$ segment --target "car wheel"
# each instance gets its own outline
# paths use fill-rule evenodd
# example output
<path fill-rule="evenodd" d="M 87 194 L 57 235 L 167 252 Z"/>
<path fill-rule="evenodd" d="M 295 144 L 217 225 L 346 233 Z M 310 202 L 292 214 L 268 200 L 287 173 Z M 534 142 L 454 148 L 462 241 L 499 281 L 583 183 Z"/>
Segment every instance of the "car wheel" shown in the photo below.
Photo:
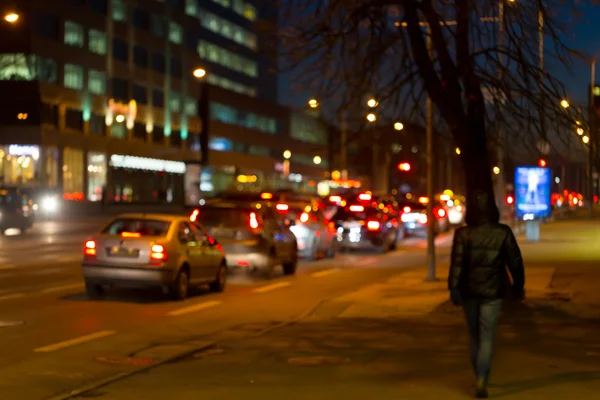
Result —
<path fill-rule="evenodd" d="M 298 261 L 297 248 L 294 248 L 291 259 L 290 261 L 283 263 L 283 270 L 285 275 L 292 275 L 296 273 L 297 265 Z"/>
<path fill-rule="evenodd" d="M 189 286 L 189 274 L 188 270 L 184 266 L 180 271 L 175 281 L 170 289 L 170 295 L 173 300 L 184 300 L 188 296 Z"/>
<path fill-rule="evenodd" d="M 102 297 L 104 293 L 104 288 L 100 285 L 86 282 L 85 284 L 85 288 L 86 294 L 90 299 L 96 299 Z"/>
<path fill-rule="evenodd" d="M 210 283 L 209 287 L 211 292 L 223 292 L 226 286 L 227 276 L 227 268 L 225 263 L 223 262 L 219 268 L 216 278 L 213 282 Z"/>

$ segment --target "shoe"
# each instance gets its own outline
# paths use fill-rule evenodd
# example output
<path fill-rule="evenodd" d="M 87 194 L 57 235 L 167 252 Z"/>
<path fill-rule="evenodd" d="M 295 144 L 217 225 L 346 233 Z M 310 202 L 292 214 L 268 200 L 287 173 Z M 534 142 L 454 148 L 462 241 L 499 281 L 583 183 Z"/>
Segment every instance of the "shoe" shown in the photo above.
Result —
<path fill-rule="evenodd" d="M 487 384 L 488 383 L 483 380 L 479 380 L 477 383 L 476 388 L 476 398 L 480 399 L 487 398 L 489 397 L 487 388 Z"/>

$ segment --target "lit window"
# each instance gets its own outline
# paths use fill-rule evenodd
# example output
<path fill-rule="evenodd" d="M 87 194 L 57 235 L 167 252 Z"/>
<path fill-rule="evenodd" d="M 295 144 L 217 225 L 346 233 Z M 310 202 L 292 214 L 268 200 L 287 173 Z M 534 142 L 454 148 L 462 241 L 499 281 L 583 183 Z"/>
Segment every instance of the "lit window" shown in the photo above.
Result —
<path fill-rule="evenodd" d="M 89 39 L 88 48 L 91 52 L 102 55 L 105 55 L 107 50 L 106 33 L 96 30 L 90 29 L 89 34 Z"/>
<path fill-rule="evenodd" d="M 180 94 L 175 92 L 171 92 L 170 94 L 169 103 L 169 107 L 171 111 L 176 112 L 181 112 L 181 96 Z"/>
<path fill-rule="evenodd" d="M 194 16 L 198 16 L 198 5 L 197 0 L 186 0 L 185 7 L 185 11 L 187 15 Z"/>
<path fill-rule="evenodd" d="M 244 2 L 243 0 L 233 0 L 233 10 L 237 13 L 243 16 L 245 7 Z"/>
<path fill-rule="evenodd" d="M 101 95 L 106 94 L 106 75 L 104 72 L 93 70 L 89 70 L 88 75 L 88 88 L 89 92 L 94 94 Z"/>
<path fill-rule="evenodd" d="M 197 51 L 200 57 L 208 60 L 216 64 L 219 64 L 225 66 L 230 69 L 247 75 L 255 78 L 258 74 L 257 63 L 250 59 L 241 56 L 229 50 L 217 46 L 211 43 L 199 41 Z"/>
<path fill-rule="evenodd" d="M 257 17 L 257 12 L 256 8 L 253 5 L 246 3 L 244 7 L 244 11 L 243 13 L 244 17 L 251 21 L 255 21 Z"/>
<path fill-rule="evenodd" d="M 68 88 L 77 89 L 81 90 L 83 87 L 83 67 L 78 65 L 70 64 L 64 64 L 64 86 Z"/>
<path fill-rule="evenodd" d="M 196 99 L 191 97 L 186 97 L 185 108 L 185 114 L 191 116 L 196 116 L 198 113 L 198 103 Z"/>
<path fill-rule="evenodd" d="M 83 26 L 73 22 L 69 21 L 65 21 L 64 28 L 64 43 L 72 46 L 79 47 L 84 47 L 84 30 Z"/>
<path fill-rule="evenodd" d="M 178 24 L 174 22 L 170 22 L 169 27 L 169 40 L 174 43 L 179 44 L 181 44 L 183 40 L 183 31 L 181 25 Z"/>
<path fill-rule="evenodd" d="M 127 7 L 123 0 L 112 0 L 112 16 L 113 20 L 118 21 L 123 21 L 123 22 L 127 20 Z"/>

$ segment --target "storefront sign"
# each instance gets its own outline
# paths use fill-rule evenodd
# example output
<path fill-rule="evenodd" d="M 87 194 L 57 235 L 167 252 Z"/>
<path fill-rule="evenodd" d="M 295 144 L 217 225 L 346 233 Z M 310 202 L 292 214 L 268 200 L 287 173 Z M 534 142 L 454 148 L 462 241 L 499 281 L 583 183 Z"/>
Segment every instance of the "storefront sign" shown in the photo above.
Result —
<path fill-rule="evenodd" d="M 111 156 L 110 161 L 110 166 L 117 168 L 125 168 L 143 170 L 162 172 L 177 174 L 185 174 L 186 170 L 186 166 L 184 162 L 172 161 L 124 155 L 115 155 L 117 154 Z"/>
<path fill-rule="evenodd" d="M 112 126 L 114 119 L 119 123 L 125 121 L 128 129 L 133 129 L 136 116 L 137 116 L 137 104 L 135 100 L 131 100 L 128 104 L 124 104 L 116 101 L 113 99 L 109 100 L 105 118 L 105 122 L 107 126 Z"/>
<path fill-rule="evenodd" d="M 11 156 L 30 156 L 35 160 L 39 160 L 39 146 L 25 145 L 10 145 L 8 151 Z"/>

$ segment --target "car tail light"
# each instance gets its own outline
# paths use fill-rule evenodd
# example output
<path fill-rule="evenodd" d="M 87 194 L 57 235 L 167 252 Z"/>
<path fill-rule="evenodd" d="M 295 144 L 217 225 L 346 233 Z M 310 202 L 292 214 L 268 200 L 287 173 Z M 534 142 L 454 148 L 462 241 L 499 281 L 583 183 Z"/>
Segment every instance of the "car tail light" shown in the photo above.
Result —
<path fill-rule="evenodd" d="M 372 198 L 371 194 L 367 193 L 363 193 L 358 196 L 358 198 L 359 200 L 364 201 L 370 201 Z"/>
<path fill-rule="evenodd" d="M 126 238 L 140 238 L 141 236 L 141 234 L 136 232 L 122 232 L 121 235 L 121 237 Z"/>
<path fill-rule="evenodd" d="M 437 210 L 437 216 L 440 218 L 444 218 L 446 215 L 446 211 L 443 209 L 441 208 Z"/>
<path fill-rule="evenodd" d="M 152 261 L 159 262 L 166 261 L 167 257 L 166 251 L 162 245 L 158 245 L 156 244 L 151 247 L 151 253 L 150 257 Z"/>
<path fill-rule="evenodd" d="M 303 223 L 305 223 L 309 220 L 309 216 L 308 213 L 304 212 L 305 213 L 302 213 L 300 217 L 300 221 Z"/>
<path fill-rule="evenodd" d="M 84 251 L 84 255 L 87 256 L 96 256 L 97 252 L 96 247 L 96 242 L 92 240 L 90 240 L 85 243 Z"/>
<path fill-rule="evenodd" d="M 190 221 L 192 222 L 196 222 L 199 214 L 199 210 L 197 209 L 195 210 L 194 210 L 190 216 Z"/>
<path fill-rule="evenodd" d="M 428 223 L 428 219 L 426 214 L 421 214 L 419 217 L 419 222 L 422 224 L 426 224 Z"/>
<path fill-rule="evenodd" d="M 251 212 L 249 216 L 249 227 L 252 229 L 259 229 L 260 224 L 259 223 L 256 213 L 252 212 Z"/>
<path fill-rule="evenodd" d="M 264 192 L 265 193 L 261 193 L 261 198 L 265 200 L 269 200 L 273 198 L 273 194 L 272 193 Z"/>
<path fill-rule="evenodd" d="M 364 207 L 360 205 L 353 205 L 349 207 L 350 211 L 355 212 L 362 212 L 364 211 Z"/>
<path fill-rule="evenodd" d="M 406 205 L 403 209 L 404 214 L 405 213 L 409 213 L 411 212 L 411 208 L 407 206 Z"/>
<path fill-rule="evenodd" d="M 370 231 L 376 231 L 380 229 L 381 225 L 379 221 L 373 220 L 371 220 L 367 222 L 367 229 Z"/>
<path fill-rule="evenodd" d="M 332 203 L 340 203 L 342 200 L 341 196 L 333 195 L 329 197 L 329 201 Z"/>
<path fill-rule="evenodd" d="M 289 210 L 289 205 L 284 203 L 280 203 L 276 205 L 276 209 L 281 212 L 284 212 Z"/>

